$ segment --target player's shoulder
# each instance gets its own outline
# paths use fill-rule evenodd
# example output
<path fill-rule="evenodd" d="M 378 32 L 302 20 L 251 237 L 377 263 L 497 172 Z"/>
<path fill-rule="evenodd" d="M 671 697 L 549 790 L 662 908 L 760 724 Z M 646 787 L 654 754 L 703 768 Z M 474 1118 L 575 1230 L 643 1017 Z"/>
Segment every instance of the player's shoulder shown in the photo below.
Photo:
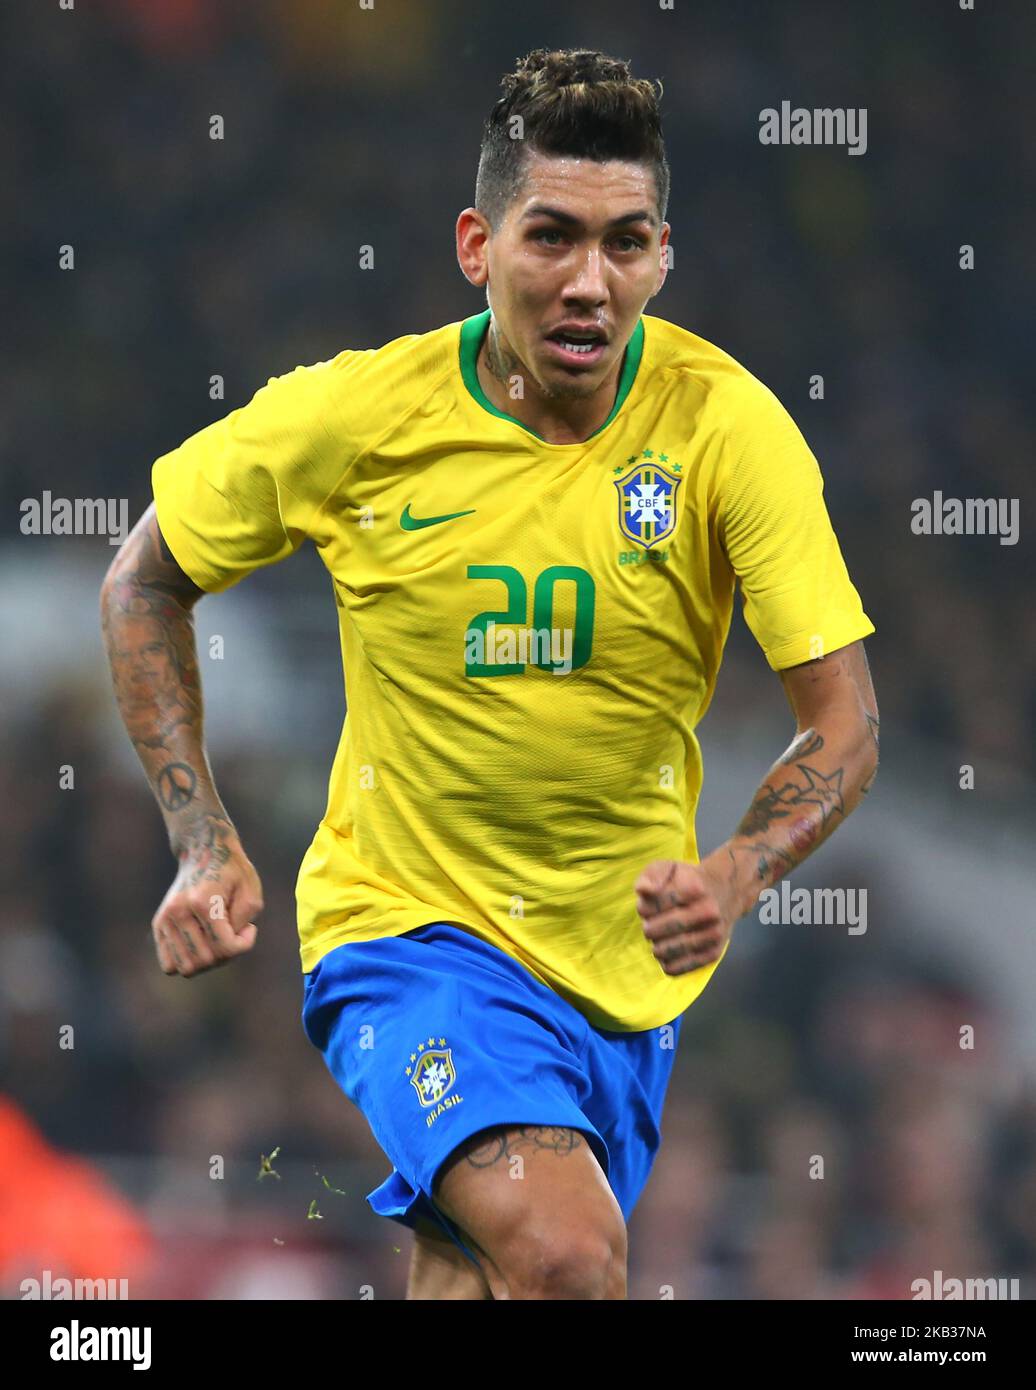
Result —
<path fill-rule="evenodd" d="M 425 332 L 401 335 L 376 348 L 344 348 L 331 357 L 296 369 L 303 379 L 302 388 L 334 396 L 344 394 L 353 399 L 358 392 L 379 392 L 390 385 L 398 405 L 402 395 L 411 390 L 426 392 L 449 374 L 456 355 L 460 321 Z"/>
<path fill-rule="evenodd" d="M 270 378 L 263 394 L 286 417 L 303 417 L 321 423 L 323 430 L 335 424 L 358 434 L 380 429 L 409 413 L 450 377 L 451 366 L 456 358 L 460 321 L 422 333 L 403 334 L 375 348 L 343 348 L 328 358 L 297 366 L 292 370 Z"/>
<path fill-rule="evenodd" d="M 771 426 L 787 419 L 787 412 L 772 390 L 731 354 L 719 346 L 679 325 L 655 316 L 644 315 L 645 331 L 644 362 L 662 390 L 678 392 L 693 412 L 698 426 L 709 425 L 720 431 L 734 435 L 754 428 Z"/>
<path fill-rule="evenodd" d="M 457 354 L 458 335 L 462 324 L 458 321 L 421 333 L 410 333 L 396 337 L 377 348 L 343 349 L 329 359 L 314 363 L 308 368 L 309 372 L 325 380 L 333 387 L 346 379 L 391 379 L 401 384 L 410 379 L 428 384 L 439 374 L 447 375 Z"/>

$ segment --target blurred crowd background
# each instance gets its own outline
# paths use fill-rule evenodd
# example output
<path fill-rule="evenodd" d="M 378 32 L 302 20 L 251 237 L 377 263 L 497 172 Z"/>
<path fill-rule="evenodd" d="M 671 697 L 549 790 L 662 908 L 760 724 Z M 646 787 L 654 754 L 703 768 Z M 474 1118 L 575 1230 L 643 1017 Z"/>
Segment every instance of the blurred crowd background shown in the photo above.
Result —
<path fill-rule="evenodd" d="M 675 266 L 652 312 L 718 342 L 777 391 L 822 462 L 829 507 L 850 572 L 878 632 L 867 642 L 883 721 L 883 772 L 863 809 L 794 881 L 869 887 L 868 933 L 741 923 L 725 966 L 686 1016 L 655 1174 L 631 1226 L 633 1298 L 911 1298 L 911 1281 L 932 1275 L 1017 1278 L 1029 1298 L 1036 1275 L 1036 1060 L 1026 1002 L 1035 981 L 1031 868 L 1036 778 L 1036 606 L 1031 604 L 1036 256 L 1033 216 L 1036 10 L 1019 2 L 967 12 L 938 3 L 651 4 L 376 0 L 373 10 L 321 0 L 98 0 L 67 11 L 22 0 L 0 14 L 0 175 L 11 196 L 0 234 L 5 275 L 0 407 L 0 1203 L 0 1294 L 41 1271 L 130 1278 L 133 1297 L 400 1298 L 410 1236 L 369 1213 L 362 1198 L 388 1171 L 367 1129 L 302 1034 L 293 895 L 296 870 L 320 815 L 344 706 L 332 594 L 312 551 L 197 609 L 199 634 L 232 633 L 225 662 L 203 664 L 216 781 L 267 890 L 259 949 L 233 967 L 187 983 L 158 973 L 148 924 L 173 875 L 162 823 L 114 713 L 97 620 L 97 590 L 114 552 L 105 539 L 22 536 L 23 498 L 127 497 L 131 524 L 150 501 L 150 462 L 293 366 L 458 320 L 485 306 L 455 266 L 452 224 L 472 198 L 481 124 L 514 60 L 535 46 L 598 47 L 663 80 Z M 716 698 L 701 728 L 707 783 L 698 833 L 703 852 L 728 835 L 792 730 L 780 688 L 737 614 Z M 868 152 L 759 145 L 759 111 L 782 102 L 868 109 Z M 943 496 L 1020 499 L 1020 541 L 912 534 L 911 502 Z M 75 270 L 57 269 L 63 244 L 75 246 Z M 975 247 L 975 270 L 960 269 L 960 246 Z M 359 269 L 360 246 L 374 246 L 374 270 Z M 975 767 L 975 790 L 959 789 L 963 764 Z M 59 790 L 60 766 L 74 767 L 75 788 Z M 809 1156 L 824 1155 L 824 1178 L 809 1178 Z"/>

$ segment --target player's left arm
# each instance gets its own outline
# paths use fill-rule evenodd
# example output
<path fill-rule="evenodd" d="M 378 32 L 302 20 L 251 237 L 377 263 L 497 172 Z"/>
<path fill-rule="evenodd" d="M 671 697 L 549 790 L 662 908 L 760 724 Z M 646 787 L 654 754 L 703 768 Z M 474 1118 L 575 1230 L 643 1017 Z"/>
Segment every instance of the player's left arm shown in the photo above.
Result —
<path fill-rule="evenodd" d="M 878 768 L 879 715 L 862 639 L 825 656 L 778 672 L 798 724 L 795 740 L 770 770 L 733 836 L 697 864 L 658 860 L 647 866 L 634 885 L 644 932 L 666 974 L 679 975 L 717 962 L 728 942 L 735 923 L 753 907 L 762 892 L 808 857 L 853 811 L 872 787 Z"/>

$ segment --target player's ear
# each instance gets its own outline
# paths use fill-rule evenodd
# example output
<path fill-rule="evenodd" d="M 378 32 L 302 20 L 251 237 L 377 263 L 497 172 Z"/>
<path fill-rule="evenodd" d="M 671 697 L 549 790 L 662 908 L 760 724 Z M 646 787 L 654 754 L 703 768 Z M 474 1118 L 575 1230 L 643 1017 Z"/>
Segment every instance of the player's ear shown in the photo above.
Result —
<path fill-rule="evenodd" d="M 666 279 L 671 263 L 669 247 L 669 241 L 671 226 L 668 222 L 664 222 L 660 230 L 660 236 L 659 267 L 655 287 L 651 294 L 651 298 L 659 293 Z"/>
<path fill-rule="evenodd" d="M 456 245 L 458 262 L 463 273 L 470 283 L 476 286 L 486 285 L 488 278 L 488 245 L 490 233 L 489 225 L 484 216 L 470 206 L 459 214 L 456 226 Z"/>

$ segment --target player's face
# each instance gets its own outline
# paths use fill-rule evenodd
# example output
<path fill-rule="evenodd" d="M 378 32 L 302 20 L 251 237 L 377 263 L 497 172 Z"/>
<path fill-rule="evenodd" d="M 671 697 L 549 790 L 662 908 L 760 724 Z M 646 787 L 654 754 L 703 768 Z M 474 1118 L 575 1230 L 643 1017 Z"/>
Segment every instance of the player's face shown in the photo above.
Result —
<path fill-rule="evenodd" d="M 657 293 L 666 275 L 661 252 L 668 241 L 669 225 L 657 223 L 657 193 L 652 168 L 638 163 L 530 155 L 522 188 L 486 245 L 489 300 L 499 336 L 547 395 L 591 396 L 615 372 L 647 300 Z"/>

